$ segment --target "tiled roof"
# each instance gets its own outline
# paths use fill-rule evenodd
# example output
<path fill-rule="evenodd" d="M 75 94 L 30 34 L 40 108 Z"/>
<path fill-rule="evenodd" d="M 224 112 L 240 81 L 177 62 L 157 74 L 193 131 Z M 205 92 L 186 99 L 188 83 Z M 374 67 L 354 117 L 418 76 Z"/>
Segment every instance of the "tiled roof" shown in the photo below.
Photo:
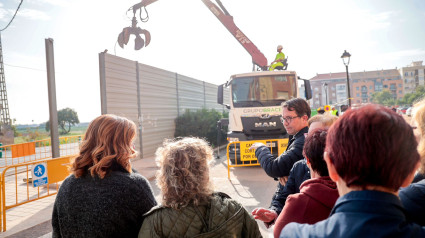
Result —
<path fill-rule="evenodd" d="M 322 74 L 318 74 L 309 80 L 321 80 L 338 79 L 345 78 L 346 76 L 346 72 L 339 72 L 337 73 L 332 73 Z"/>

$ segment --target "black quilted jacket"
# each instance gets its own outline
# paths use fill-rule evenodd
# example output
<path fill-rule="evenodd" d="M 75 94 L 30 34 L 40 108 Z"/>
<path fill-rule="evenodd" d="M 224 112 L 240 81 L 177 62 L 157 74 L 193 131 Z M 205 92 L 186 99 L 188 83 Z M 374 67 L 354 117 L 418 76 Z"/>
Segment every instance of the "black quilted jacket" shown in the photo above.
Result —
<path fill-rule="evenodd" d="M 152 210 L 145 214 L 145 218 L 139 234 L 139 238 L 152 237 L 191 237 L 208 238 L 217 237 L 221 238 L 230 237 L 262 237 L 256 222 L 241 204 L 222 193 L 217 193 L 212 196 L 209 204 L 201 205 L 196 207 L 190 205 L 179 210 L 160 206 L 155 206 Z"/>

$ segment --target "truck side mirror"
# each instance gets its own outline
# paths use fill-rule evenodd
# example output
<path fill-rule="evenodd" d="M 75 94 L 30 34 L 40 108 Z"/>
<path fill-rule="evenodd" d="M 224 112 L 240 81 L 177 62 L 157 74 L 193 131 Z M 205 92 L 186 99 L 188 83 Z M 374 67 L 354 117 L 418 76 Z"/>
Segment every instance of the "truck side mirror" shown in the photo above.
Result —
<path fill-rule="evenodd" d="M 312 98 L 312 92 L 310 82 L 309 80 L 303 79 L 305 88 L 305 98 L 308 100 Z"/>
<path fill-rule="evenodd" d="M 222 84 L 218 86 L 217 97 L 217 103 L 221 105 L 223 105 L 223 87 L 224 85 Z"/>

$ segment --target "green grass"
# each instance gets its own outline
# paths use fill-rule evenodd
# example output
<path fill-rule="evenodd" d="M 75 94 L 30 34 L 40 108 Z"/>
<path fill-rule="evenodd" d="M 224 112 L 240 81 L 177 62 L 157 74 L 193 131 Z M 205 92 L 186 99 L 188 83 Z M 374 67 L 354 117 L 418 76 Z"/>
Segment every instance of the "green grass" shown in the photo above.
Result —
<path fill-rule="evenodd" d="M 50 132 L 45 131 L 45 128 L 38 127 L 34 127 L 32 128 L 23 128 L 17 129 L 19 136 L 15 137 L 14 142 L 15 144 L 26 143 L 26 142 L 42 140 L 50 138 Z M 70 133 L 66 134 L 61 134 L 58 136 L 61 137 L 70 136 L 83 135 L 87 129 L 87 126 L 75 126 L 77 127 L 72 127 Z M 60 133 L 60 129 L 59 132 Z"/>

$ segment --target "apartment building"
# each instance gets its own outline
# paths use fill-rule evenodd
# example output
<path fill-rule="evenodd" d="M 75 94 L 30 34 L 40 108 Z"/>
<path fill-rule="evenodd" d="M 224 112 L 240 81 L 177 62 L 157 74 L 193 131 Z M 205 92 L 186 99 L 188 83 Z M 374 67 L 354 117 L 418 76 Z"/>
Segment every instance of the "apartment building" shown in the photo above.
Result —
<path fill-rule="evenodd" d="M 425 85 L 425 66 L 422 61 L 416 61 L 409 65 L 400 69 L 387 69 L 349 73 L 350 83 L 350 95 L 352 99 L 352 104 L 371 103 L 372 93 L 385 90 L 389 90 L 392 94 L 394 99 L 401 99 L 407 93 L 413 92 L 418 85 Z M 314 77 L 310 79 L 313 95 L 311 103 L 313 108 L 317 108 L 327 104 L 348 104 L 347 99 L 347 77 L 345 72 L 336 73 L 318 74 Z"/>
<path fill-rule="evenodd" d="M 410 93 L 414 91 L 416 87 L 420 85 L 424 85 L 425 79 L 424 81 L 425 75 L 425 65 L 423 65 L 423 61 L 414 61 L 408 66 L 401 68 L 400 73 L 403 76 L 404 90 L 406 93 Z"/>
<path fill-rule="evenodd" d="M 350 75 L 351 96 L 353 98 L 352 103 L 366 103 L 371 102 L 372 94 L 375 92 L 379 92 L 386 89 L 392 93 L 394 99 L 399 99 L 404 96 L 403 85 L 403 81 L 400 74 L 398 69 L 386 69 L 388 70 L 381 69 L 383 70 L 370 71 L 358 72 L 354 72 Z"/>
<path fill-rule="evenodd" d="M 346 102 L 347 97 L 346 82 L 346 72 L 342 73 L 338 73 L 318 74 L 310 80 L 312 91 L 312 100 L 311 105 L 313 108 L 317 108 L 327 104 L 335 104 L 339 102 Z"/>

